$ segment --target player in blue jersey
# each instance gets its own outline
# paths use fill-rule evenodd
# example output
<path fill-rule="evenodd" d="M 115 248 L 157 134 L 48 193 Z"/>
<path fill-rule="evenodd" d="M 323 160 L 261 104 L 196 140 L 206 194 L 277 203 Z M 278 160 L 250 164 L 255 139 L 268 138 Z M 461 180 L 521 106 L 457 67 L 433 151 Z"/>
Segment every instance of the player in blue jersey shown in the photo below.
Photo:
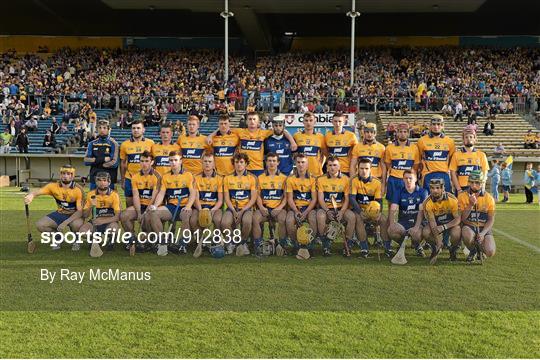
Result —
<path fill-rule="evenodd" d="M 273 134 L 265 140 L 264 147 L 264 151 L 265 155 L 269 153 L 277 154 L 279 158 L 279 164 L 278 166 L 279 172 L 286 176 L 290 175 L 293 169 L 293 163 L 291 147 L 291 143 L 284 135 L 285 123 L 283 118 L 275 117 L 272 122 Z"/>

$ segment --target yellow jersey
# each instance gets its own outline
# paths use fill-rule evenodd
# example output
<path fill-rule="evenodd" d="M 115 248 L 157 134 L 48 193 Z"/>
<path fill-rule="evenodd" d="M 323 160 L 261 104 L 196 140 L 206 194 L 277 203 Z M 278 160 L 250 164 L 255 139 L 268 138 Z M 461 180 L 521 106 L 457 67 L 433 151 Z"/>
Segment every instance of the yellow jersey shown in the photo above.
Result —
<path fill-rule="evenodd" d="M 254 132 L 250 132 L 249 129 L 240 128 L 236 128 L 231 130 L 232 132 L 238 135 L 240 142 L 240 152 L 248 155 L 249 159 L 249 163 L 247 167 L 248 170 L 264 170 L 264 140 L 273 134 L 273 130 L 268 130 L 258 129 Z"/>
<path fill-rule="evenodd" d="M 154 158 L 154 167 L 160 175 L 163 175 L 170 171 L 169 156 L 170 151 L 179 151 L 180 149 L 179 144 L 172 143 L 168 145 L 164 145 L 160 143 L 155 143 L 152 147 L 151 151 Z"/>
<path fill-rule="evenodd" d="M 65 214 L 71 214 L 75 212 L 77 208 L 82 209 L 83 195 L 83 191 L 81 187 L 74 182 L 72 182 L 68 187 L 63 187 L 60 182 L 54 182 L 48 184 L 42 188 L 40 192 L 44 195 L 48 195 L 52 196 L 55 200 L 57 204 L 57 212 Z"/>
<path fill-rule="evenodd" d="M 287 177 L 279 172 L 275 175 L 269 175 L 266 171 L 258 177 L 260 195 L 263 204 L 266 208 L 273 209 L 279 206 L 283 199 L 285 194 L 286 185 Z"/>
<path fill-rule="evenodd" d="M 325 143 L 329 154 L 338 157 L 340 164 L 340 170 L 348 174 L 350 165 L 350 155 L 354 147 L 358 142 L 358 141 L 354 133 L 344 130 L 339 134 L 335 134 L 333 130 L 326 132 L 325 137 Z"/>
<path fill-rule="evenodd" d="M 417 146 L 407 141 L 406 145 L 402 146 L 396 141 L 388 145 L 385 150 L 385 162 L 388 166 L 388 175 L 402 180 L 404 170 L 413 170 L 413 166 L 421 163 Z"/>
<path fill-rule="evenodd" d="M 223 181 L 224 192 L 228 192 L 230 200 L 237 210 L 241 210 L 249 202 L 252 197 L 257 195 L 257 181 L 254 175 L 251 174 L 246 171 L 243 175 L 239 176 L 233 174 L 226 176 Z"/>
<path fill-rule="evenodd" d="M 182 171 L 176 175 L 171 172 L 163 175 L 161 185 L 162 188 L 165 188 L 165 199 L 166 204 L 177 205 L 178 203 L 178 199 L 180 199 L 180 206 L 184 206 L 188 203 L 190 194 L 193 189 L 193 185 L 194 177 L 191 172 Z"/>
<path fill-rule="evenodd" d="M 190 172 L 194 175 L 200 174 L 203 170 L 202 163 L 202 157 L 205 151 L 210 149 L 206 142 L 206 136 L 202 135 L 191 136 L 187 135 L 181 135 L 178 137 L 177 144 L 179 145 L 182 156 L 182 162 L 184 171 Z"/>
<path fill-rule="evenodd" d="M 322 166 L 324 158 L 323 152 L 326 150 L 325 137 L 320 133 L 307 134 L 303 131 L 295 133 L 293 137 L 298 146 L 297 153 L 303 153 L 307 156 L 308 162 L 308 170 L 310 174 L 317 177 L 323 174 Z"/>
<path fill-rule="evenodd" d="M 431 196 L 427 197 L 423 204 L 426 219 L 432 216 L 434 217 L 437 225 L 442 225 L 446 224 L 450 222 L 455 218 L 459 217 L 458 205 L 458 201 L 456 197 L 452 194 L 448 192 L 444 192 L 443 198 L 437 201 L 434 201 Z"/>
<path fill-rule="evenodd" d="M 486 192 L 482 191 L 477 194 L 477 202 L 470 212 L 468 217 L 462 222 L 465 224 L 474 227 L 478 226 L 479 228 L 483 228 L 487 222 L 489 213 L 493 214 L 495 210 L 495 202 L 493 196 Z M 462 212 L 469 207 L 470 202 L 469 197 L 470 191 L 466 191 L 462 192 L 458 195 L 458 206 L 460 211 Z"/>
<path fill-rule="evenodd" d="M 140 171 L 140 155 L 145 151 L 151 152 L 154 141 L 143 137 L 140 141 L 135 141 L 131 138 L 123 142 L 120 147 L 120 160 L 127 160 L 127 167 L 125 175 L 125 179 L 131 179 L 132 175 Z"/>
<path fill-rule="evenodd" d="M 116 215 L 120 213 L 120 198 L 117 192 L 110 189 L 104 194 L 97 193 L 96 188 L 87 193 L 86 198 L 84 209 L 90 209 L 92 206 L 91 201 L 93 196 L 95 196 L 96 204 L 96 217 L 111 217 Z"/>
<path fill-rule="evenodd" d="M 152 169 L 148 174 L 143 174 L 141 170 L 138 173 L 134 174 L 131 180 L 133 192 L 139 193 L 140 205 L 145 206 L 151 205 L 151 201 L 152 197 L 155 193 L 159 191 L 161 184 L 162 177 L 157 170 Z"/>
<path fill-rule="evenodd" d="M 234 171 L 234 166 L 232 162 L 233 157 L 238 146 L 240 141 L 238 136 L 230 131 L 225 134 L 221 134 L 218 130 L 218 132 L 213 138 L 212 142 L 212 146 L 215 162 L 215 166 L 218 174 L 222 176 L 231 175 Z"/>
<path fill-rule="evenodd" d="M 198 199 L 200 204 L 203 209 L 206 208 L 212 209 L 218 201 L 218 194 L 223 192 L 223 179 L 215 170 L 211 176 L 205 176 L 203 172 L 195 177 L 195 184 L 198 191 Z"/>
<path fill-rule="evenodd" d="M 308 174 L 307 177 L 299 178 L 296 172 L 295 174 L 289 176 L 286 181 L 286 193 L 293 193 L 293 199 L 296 207 L 300 209 L 308 206 L 312 200 L 312 193 L 316 191 L 316 178 Z"/>
<path fill-rule="evenodd" d="M 366 179 L 362 179 L 356 176 L 351 180 L 351 185 L 350 194 L 354 196 L 360 207 L 364 210 L 368 206 L 369 202 L 374 201 L 381 201 L 382 197 L 382 185 L 381 181 L 377 178 L 371 176 Z"/>
<path fill-rule="evenodd" d="M 529 144 L 531 143 L 535 143 L 537 139 L 537 137 L 536 135 L 531 133 L 532 134 L 526 134 L 524 137 L 524 142 Z"/>
<path fill-rule="evenodd" d="M 359 159 L 369 159 L 371 162 L 371 175 L 377 178 L 382 179 L 382 170 L 380 166 L 380 162 L 384 161 L 385 149 L 384 145 L 376 141 L 371 144 L 369 144 L 364 141 L 355 145 L 352 152 L 352 157 L 355 157 Z"/>
<path fill-rule="evenodd" d="M 471 151 L 467 151 L 466 148 L 461 148 L 460 150 L 455 152 L 451 159 L 449 169 L 457 173 L 456 174 L 460 187 L 468 186 L 468 177 L 473 170 L 481 170 L 485 174 L 489 170 L 489 166 L 486 154 L 480 150 L 474 149 Z"/>
<path fill-rule="evenodd" d="M 423 136 L 419 139 L 417 144 L 419 153 L 423 167 L 422 170 L 422 176 L 435 172 L 442 172 L 447 173 L 449 169 L 449 162 L 455 151 L 455 147 L 454 140 L 442 134 L 435 136 L 428 134 Z"/>
<path fill-rule="evenodd" d="M 337 208 L 341 209 L 345 199 L 348 198 L 350 190 L 350 183 L 349 179 L 346 175 L 339 173 L 337 177 L 335 178 L 330 177 L 328 174 L 320 176 L 317 180 L 317 188 L 319 193 L 323 193 L 324 202 L 329 209 L 333 209 L 331 197 L 335 197 Z"/>

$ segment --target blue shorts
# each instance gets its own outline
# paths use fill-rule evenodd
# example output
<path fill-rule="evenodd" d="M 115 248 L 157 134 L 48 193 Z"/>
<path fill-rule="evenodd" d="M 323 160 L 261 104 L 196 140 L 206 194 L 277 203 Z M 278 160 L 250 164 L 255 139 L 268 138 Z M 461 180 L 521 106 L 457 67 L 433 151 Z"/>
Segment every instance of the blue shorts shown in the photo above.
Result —
<path fill-rule="evenodd" d="M 413 227 L 414 227 L 416 221 L 415 220 L 415 219 L 410 220 L 404 219 L 402 220 L 398 220 L 398 224 L 400 224 L 406 231 Z"/>
<path fill-rule="evenodd" d="M 434 178 L 442 179 L 444 179 L 443 180 L 445 184 L 445 191 L 450 192 L 452 188 L 451 185 L 450 181 L 450 177 L 448 173 L 440 172 L 434 172 L 432 173 L 426 174 L 423 180 L 423 188 L 430 192 L 429 184 L 431 179 L 436 179 Z"/>
<path fill-rule="evenodd" d="M 176 209 L 176 205 L 170 204 L 166 204 L 165 206 L 169 211 L 171 214 L 171 216 L 175 216 L 174 215 Z M 180 213 L 183 207 L 184 206 L 180 206 L 176 215 L 176 219 L 174 220 L 179 220 L 180 218 Z M 173 220 L 172 218 L 171 220 Z"/>
<path fill-rule="evenodd" d="M 89 189 L 92 190 L 96 189 L 96 187 L 97 187 L 95 183 L 91 182 L 89 184 Z M 115 189 L 115 184 L 113 183 L 111 183 L 109 187 L 113 190 Z"/>
<path fill-rule="evenodd" d="M 392 203 L 396 203 L 397 204 L 399 203 L 399 199 L 395 199 L 392 197 L 398 197 L 400 193 L 401 190 L 404 186 L 403 180 L 392 176 L 389 176 L 387 186 L 386 199 Z"/>
<path fill-rule="evenodd" d="M 146 205 L 140 205 L 141 213 L 142 214 L 145 212 L 148 206 Z"/>
<path fill-rule="evenodd" d="M 56 211 L 47 215 L 47 217 L 48 217 L 54 221 L 57 225 L 59 225 L 69 218 L 72 214 L 64 214 L 57 211 Z"/>
<path fill-rule="evenodd" d="M 215 206 L 213 206 L 209 204 L 205 204 L 201 205 L 201 208 L 204 209 L 211 209 Z"/>
<path fill-rule="evenodd" d="M 94 228 L 94 232 L 105 233 L 106 230 L 109 224 L 100 224 L 102 225 L 98 225 Z"/>
<path fill-rule="evenodd" d="M 509 185 L 503 185 L 502 187 L 503 191 L 505 191 L 510 192 L 511 190 L 511 186 Z"/>
<path fill-rule="evenodd" d="M 131 179 L 126 178 L 124 182 L 124 193 L 125 197 L 133 197 L 132 186 Z"/>
<path fill-rule="evenodd" d="M 248 170 L 248 172 L 249 172 L 257 177 L 258 177 L 264 173 L 264 170 Z"/>

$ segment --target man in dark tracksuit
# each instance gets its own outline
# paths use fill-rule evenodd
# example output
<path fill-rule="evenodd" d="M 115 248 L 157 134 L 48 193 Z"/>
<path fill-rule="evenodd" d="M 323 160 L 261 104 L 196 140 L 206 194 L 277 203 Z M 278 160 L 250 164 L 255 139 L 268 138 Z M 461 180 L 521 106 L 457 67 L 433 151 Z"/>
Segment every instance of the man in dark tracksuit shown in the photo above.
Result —
<path fill-rule="evenodd" d="M 113 138 L 109 136 L 110 127 L 108 121 L 102 120 L 98 122 L 97 130 L 98 134 L 96 139 L 90 142 L 89 142 L 84 160 L 86 166 L 90 166 L 90 171 L 89 175 L 90 181 L 90 190 L 96 189 L 95 176 L 96 174 L 103 171 L 109 173 L 111 177 L 111 183 L 110 187 L 114 190 L 114 185 L 117 181 L 117 177 L 119 161 L 119 145 Z"/>

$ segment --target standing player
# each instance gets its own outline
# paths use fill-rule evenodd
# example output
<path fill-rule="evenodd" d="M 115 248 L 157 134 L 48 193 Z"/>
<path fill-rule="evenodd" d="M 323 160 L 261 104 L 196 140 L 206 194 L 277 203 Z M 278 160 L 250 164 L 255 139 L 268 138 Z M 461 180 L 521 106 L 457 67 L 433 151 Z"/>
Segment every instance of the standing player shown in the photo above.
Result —
<path fill-rule="evenodd" d="M 90 167 L 89 177 L 90 185 L 90 190 L 96 189 L 95 176 L 98 172 L 108 172 L 111 178 L 111 188 L 114 189 L 114 186 L 117 180 L 118 168 L 119 145 L 113 138 L 109 136 L 110 129 L 109 122 L 104 120 L 100 120 L 97 125 L 98 138 L 89 142 L 84 160 L 85 165 Z"/>
<path fill-rule="evenodd" d="M 279 171 L 286 176 L 290 175 L 293 169 L 293 164 L 291 146 L 290 141 L 284 136 L 285 120 L 277 117 L 272 120 L 272 126 L 273 134 L 265 140 L 264 149 L 265 155 L 271 153 L 279 155 Z"/>
<path fill-rule="evenodd" d="M 234 172 L 233 157 L 239 144 L 239 136 L 232 132 L 230 126 L 230 117 L 226 114 L 219 115 L 218 130 L 212 139 L 211 146 L 214 155 L 216 171 L 218 175 L 223 176 L 229 175 Z"/>
<path fill-rule="evenodd" d="M 475 148 L 477 137 L 475 129 L 471 124 L 463 129 L 463 147 L 459 150 L 455 152 L 451 159 L 449 168 L 453 185 L 456 190 L 456 194 L 462 191 L 466 191 L 468 187 L 468 178 L 471 172 L 475 170 L 479 170 L 483 173 L 485 177 L 489 169 L 487 158 L 485 153 Z"/>
<path fill-rule="evenodd" d="M 443 179 L 439 178 L 434 178 L 430 180 L 430 196 L 423 202 L 424 213 L 428 223 L 423 229 L 423 237 L 429 244 L 431 248 L 430 264 L 435 264 L 444 244 L 450 248 L 450 260 L 454 262 L 457 258 L 457 250 L 459 247 L 461 235 L 461 230 L 459 225 L 461 221 L 458 208 L 458 200 L 453 194 L 445 191 L 445 183 Z"/>
<path fill-rule="evenodd" d="M 195 209 L 191 217 L 191 227 L 195 229 L 202 227 L 199 223 L 199 212 L 203 209 L 209 209 L 211 213 L 212 221 L 214 225 L 214 229 L 221 229 L 223 197 L 223 178 L 217 174 L 215 167 L 215 156 L 210 152 L 208 152 L 203 155 L 202 164 L 203 162 L 203 172 L 195 177 L 195 185 L 198 195 L 196 198 L 194 205 Z"/>
<path fill-rule="evenodd" d="M 380 180 L 371 176 L 371 164 L 370 160 L 365 158 L 358 161 L 357 173 L 358 175 L 351 180 L 350 203 L 356 216 L 356 234 L 359 241 L 361 250 L 360 255 L 363 259 L 369 257 L 369 248 L 367 238 L 367 226 L 371 225 L 375 227 L 375 231 L 377 235 L 377 242 L 379 242 L 379 235 L 382 240 L 385 251 L 385 255 L 391 259 L 393 256 L 393 250 L 391 246 L 391 242 L 388 238 L 386 222 L 387 220 L 380 210 L 382 206 L 382 184 Z"/>
<path fill-rule="evenodd" d="M 412 244 L 416 251 L 417 256 L 421 257 L 425 257 L 424 251 L 421 245 L 422 239 L 422 223 L 424 216 L 423 203 L 428 195 L 427 191 L 416 184 L 416 173 L 412 170 L 404 170 L 403 177 L 404 186 L 399 193 L 394 194 L 394 198 L 390 200 L 391 204 L 389 209 L 388 230 L 388 235 L 390 239 L 398 243 L 404 241 L 406 235 L 410 236 L 412 240 Z"/>
<path fill-rule="evenodd" d="M 83 213 L 83 218 L 87 218 L 92 215 L 92 207 L 96 207 L 96 218 L 90 222 L 86 222 L 80 227 L 79 232 L 84 233 L 89 232 L 94 232 L 105 233 L 107 229 L 115 230 L 119 228 L 120 210 L 120 199 L 118 193 L 110 188 L 111 181 L 109 173 L 105 172 L 100 172 L 95 175 L 96 183 L 96 189 L 92 190 L 87 193 Z M 112 249 L 114 244 L 112 242 L 108 243 L 106 237 L 103 244 L 109 249 Z"/>
<path fill-rule="evenodd" d="M 324 135 L 315 132 L 316 119 L 314 114 L 310 112 L 305 112 L 303 119 L 304 130 L 295 133 L 293 137 L 298 146 L 297 153 L 302 153 L 308 158 L 308 172 L 313 176 L 317 177 L 323 174 L 322 168 L 327 150 L 326 148 Z"/>
<path fill-rule="evenodd" d="M 278 155 L 274 153 L 268 153 L 266 156 L 266 171 L 258 177 L 259 189 L 259 195 L 257 198 L 257 209 L 254 213 L 253 218 L 253 236 L 255 249 L 258 254 L 262 253 L 263 238 L 262 240 L 264 223 L 272 220 L 279 224 L 279 240 L 286 243 L 286 229 L 285 224 L 287 212 L 285 208 L 286 202 L 285 194 L 287 177 L 279 171 L 280 160 Z"/>
<path fill-rule="evenodd" d="M 449 175 L 449 166 L 450 160 L 455 151 L 455 147 L 454 140 L 444 135 L 443 131 L 444 127 L 444 118 L 440 115 L 433 115 L 431 118 L 430 132 L 419 139 L 417 144 L 419 153 L 421 159 L 423 187 L 428 190 L 431 179 L 441 179 L 444 181 L 445 191 L 450 192 L 452 188 Z"/>
<path fill-rule="evenodd" d="M 131 179 L 132 175 L 140 171 L 140 155 L 145 151 L 150 151 L 154 143 L 153 140 L 144 138 L 145 129 L 142 120 L 135 120 L 131 126 L 131 138 L 123 142 L 120 147 L 120 156 L 121 162 L 120 167 L 121 183 L 126 200 L 126 207 L 130 207 L 133 203 L 133 195 L 131 183 Z"/>
<path fill-rule="evenodd" d="M 384 160 L 385 150 L 385 146 L 377 141 L 376 140 L 376 130 L 377 132 L 376 124 L 372 123 L 368 123 L 363 128 L 363 141 L 355 145 L 352 152 L 350 168 L 351 178 L 356 176 L 357 165 L 358 159 L 366 158 L 370 160 L 372 165 L 371 171 L 371 175 L 381 180 L 383 196 L 385 195 L 386 189 L 386 166 Z"/>
<path fill-rule="evenodd" d="M 163 223 L 167 221 L 177 221 L 179 216 L 182 223 L 183 228 L 191 230 L 189 221 L 196 196 L 196 192 L 193 186 L 194 178 L 192 174 L 182 169 L 182 158 L 180 153 L 172 151 L 169 155 L 169 160 L 171 171 L 163 176 L 158 194 L 153 204 L 149 206 L 152 231 L 159 233 L 163 231 Z M 182 238 L 177 249 L 175 245 L 170 248 L 178 251 L 179 254 L 186 254 L 187 250 L 188 240 Z M 165 251 L 157 254 L 161 255 L 167 255 Z M 160 205 L 165 201 L 165 205 Z M 175 212 L 178 207 L 179 211 Z M 176 214 L 176 218 L 172 217 Z"/>
<path fill-rule="evenodd" d="M 179 151 L 180 149 L 179 145 L 175 143 L 172 143 L 172 139 L 173 135 L 172 126 L 170 123 L 166 123 L 160 127 L 160 135 L 161 143 L 156 143 L 152 145 L 151 153 L 153 157 L 154 167 L 157 172 L 162 176 L 170 171 L 169 157 L 169 153 L 173 151 Z"/>
<path fill-rule="evenodd" d="M 182 157 L 183 166 L 183 170 L 189 172 L 194 176 L 202 172 L 202 155 L 209 147 L 206 143 L 206 136 L 200 134 L 199 131 L 200 121 L 198 117 L 194 115 L 190 115 L 187 121 L 187 134 L 178 136 L 177 144 L 179 145 Z"/>
<path fill-rule="evenodd" d="M 461 235 L 465 245 L 470 251 L 466 262 L 473 262 L 475 255 L 480 256 L 477 252 L 475 244 L 479 244 L 483 253 L 488 257 L 494 256 L 496 249 L 495 241 L 492 233 L 492 229 L 495 218 L 495 202 L 492 195 L 482 190 L 485 182 L 485 176 L 480 170 L 474 170 L 468 175 L 469 187 L 466 191 L 461 192 L 458 197 L 459 208 L 463 225 Z"/>
<path fill-rule="evenodd" d="M 397 125 L 397 140 L 390 144 L 386 147 L 384 160 L 386 165 L 388 177 L 387 184 L 386 198 L 388 201 L 392 201 L 396 194 L 399 194 L 403 186 L 403 175 L 405 170 L 411 170 L 416 173 L 420 162 L 420 160 L 417 146 L 409 141 L 409 128 L 407 123 L 401 123 Z"/>
<path fill-rule="evenodd" d="M 355 217 L 353 212 L 349 208 L 349 197 L 350 185 L 349 178 L 340 172 L 340 163 L 338 158 L 334 155 L 329 155 L 326 163 L 327 167 L 327 174 L 321 176 L 317 179 L 318 199 L 319 208 L 317 211 L 317 220 L 318 234 L 326 234 L 328 223 L 333 220 L 346 223 L 345 234 L 343 255 L 349 257 L 352 244 L 352 240 L 355 229 Z M 328 236 L 324 235 L 322 240 L 323 252 L 323 256 L 331 256 L 331 244 L 333 239 L 329 239 Z M 337 211 L 333 209 L 332 198 L 334 198 L 337 205 Z"/>
<path fill-rule="evenodd" d="M 24 201 L 28 206 L 36 196 L 49 195 L 54 198 L 58 206 L 57 210 L 43 217 L 37 221 L 36 226 L 41 233 L 46 232 L 54 232 L 58 231 L 62 232 L 68 225 L 72 232 L 77 232 L 83 223 L 82 215 L 83 205 L 83 191 L 81 187 L 74 182 L 75 172 L 75 168 L 68 164 L 60 167 L 60 180 L 57 182 L 52 182 L 40 189 L 25 196 Z M 73 250 L 79 250 L 79 244 L 73 243 Z M 53 245 L 52 250 L 60 250 L 60 245 Z"/>
<path fill-rule="evenodd" d="M 140 157 L 140 162 L 141 170 L 133 175 L 131 180 L 133 195 L 133 205 L 127 208 L 120 214 L 120 218 L 124 231 L 134 234 L 134 230 L 135 220 L 141 224 L 141 231 L 148 231 L 151 227 L 147 210 L 148 206 L 154 203 L 155 199 L 160 188 L 162 176 L 157 170 L 152 168 L 154 161 L 153 154 L 145 150 Z M 138 251 L 143 251 L 143 247 L 139 247 Z M 167 155 L 167 163 L 168 161 L 168 153 Z M 133 239 L 129 242 L 132 243 Z"/>
<path fill-rule="evenodd" d="M 295 156 L 296 170 L 287 178 L 286 183 L 287 202 L 289 209 L 286 219 L 286 224 L 288 236 L 292 239 L 295 247 L 299 247 L 296 236 L 297 226 L 297 222 L 303 222 L 307 219 L 310 227 L 314 234 L 317 230 L 316 211 L 314 211 L 317 203 L 318 196 L 316 188 L 316 178 L 309 174 L 308 169 L 308 157 L 302 153 L 297 153 Z M 280 239 L 280 246 L 284 251 L 288 244 L 284 239 Z M 276 250 L 278 256 L 281 254 Z"/>
<path fill-rule="evenodd" d="M 253 218 L 253 207 L 258 199 L 257 190 L 257 181 L 254 175 L 247 172 L 247 168 L 250 161 L 247 154 L 243 153 L 238 153 L 233 156 L 235 172 L 225 177 L 223 181 L 224 187 L 224 198 L 227 209 L 223 215 L 222 224 L 222 229 L 231 229 L 239 225 L 241 226 L 241 235 L 242 243 L 238 245 L 240 249 L 236 251 L 238 256 L 248 255 L 249 251 L 246 243 L 251 233 Z"/>
<path fill-rule="evenodd" d="M 329 155 L 334 155 L 339 159 L 341 172 L 349 176 L 351 155 L 354 146 L 358 143 L 358 141 L 354 133 L 343 129 L 345 121 L 345 116 L 340 113 L 335 113 L 332 118 L 333 130 L 325 133 L 325 143 L 327 147 Z"/>

